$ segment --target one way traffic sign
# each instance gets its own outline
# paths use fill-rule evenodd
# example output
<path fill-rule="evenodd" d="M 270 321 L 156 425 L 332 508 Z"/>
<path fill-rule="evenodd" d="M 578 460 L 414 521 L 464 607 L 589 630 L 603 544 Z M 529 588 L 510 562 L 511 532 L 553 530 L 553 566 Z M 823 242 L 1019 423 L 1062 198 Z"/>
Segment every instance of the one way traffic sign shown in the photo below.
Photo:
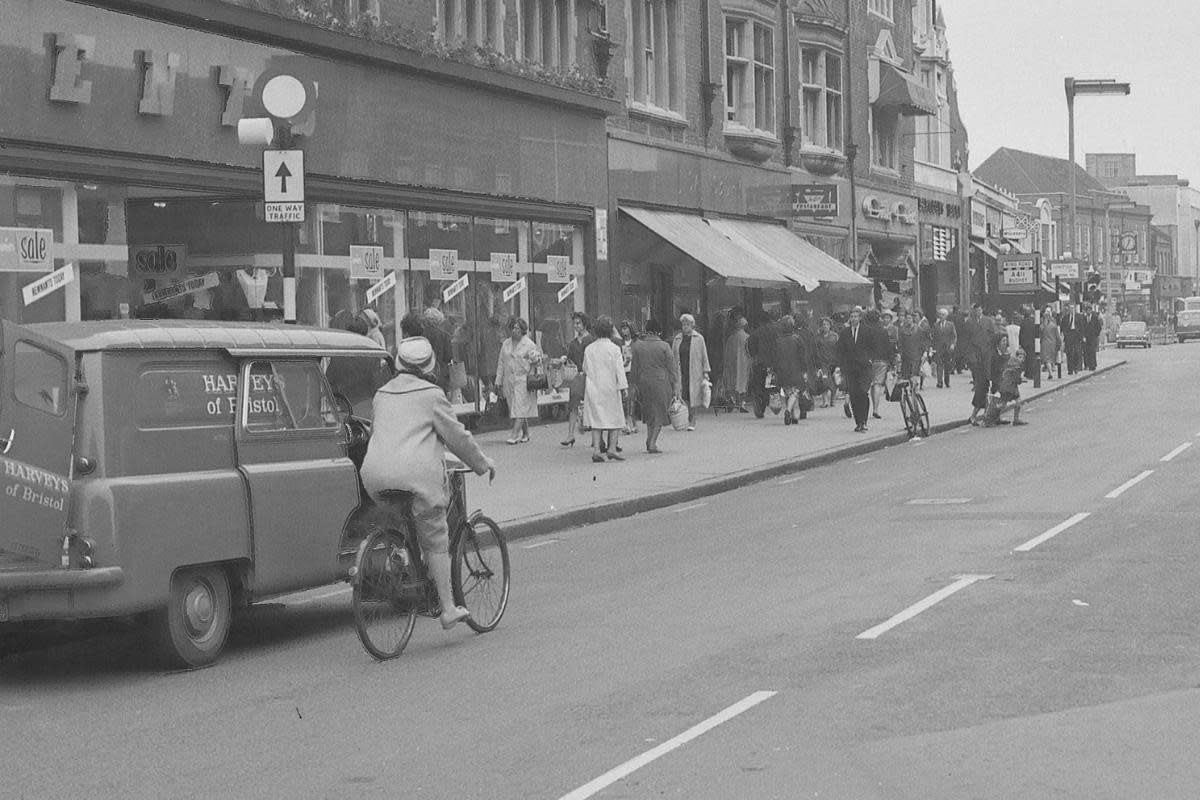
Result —
<path fill-rule="evenodd" d="M 263 168 L 265 215 L 267 222 L 304 221 L 304 171 L 302 150 L 263 150 Z"/>

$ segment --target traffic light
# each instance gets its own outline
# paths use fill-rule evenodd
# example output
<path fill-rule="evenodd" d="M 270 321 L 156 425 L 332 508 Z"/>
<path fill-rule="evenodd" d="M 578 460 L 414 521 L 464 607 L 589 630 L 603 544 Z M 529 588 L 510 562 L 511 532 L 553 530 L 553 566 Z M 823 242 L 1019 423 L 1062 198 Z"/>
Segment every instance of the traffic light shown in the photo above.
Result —
<path fill-rule="evenodd" d="M 1085 299 L 1091 302 L 1098 302 L 1100 298 L 1100 285 L 1101 279 L 1099 274 L 1095 273 L 1088 273 L 1085 281 L 1084 290 L 1084 295 Z"/>

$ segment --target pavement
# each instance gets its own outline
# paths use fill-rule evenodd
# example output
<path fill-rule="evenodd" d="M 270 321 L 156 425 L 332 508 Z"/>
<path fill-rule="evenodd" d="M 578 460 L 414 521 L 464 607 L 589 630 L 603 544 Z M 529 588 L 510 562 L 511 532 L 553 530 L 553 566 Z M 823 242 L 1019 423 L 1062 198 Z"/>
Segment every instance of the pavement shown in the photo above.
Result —
<path fill-rule="evenodd" d="M 531 442 L 507 446 L 508 429 L 478 434 L 477 439 L 498 466 L 494 485 L 473 477 L 467 482 L 468 508 L 479 508 L 501 524 L 509 539 L 549 534 L 569 528 L 623 518 L 659 508 L 696 501 L 737 488 L 909 442 L 898 404 L 883 402 L 879 419 L 870 419 L 866 434 L 856 433 L 838 401 L 832 408 L 822 408 L 818 407 L 799 425 L 784 426 L 781 413 L 758 419 L 751 413 L 705 410 L 698 416 L 695 432 L 664 430 L 659 439 L 660 454 L 646 454 L 644 432 L 621 436 L 624 462 L 591 463 L 590 434 L 579 435 L 573 448 L 559 444 L 567 435 L 566 421 L 544 421 L 531 426 Z M 928 378 L 922 394 L 928 408 L 932 436 L 965 426 L 971 407 L 970 375 L 955 375 L 950 387 L 940 389 Z M 1126 351 L 1110 348 L 1099 351 L 1097 370 L 1044 381 L 1036 390 L 1029 381 L 1021 385 L 1023 409 L 1021 418 L 1037 426 L 1036 401 L 1062 389 L 1087 380 L 1126 363 Z M 973 434 L 1002 437 L 1006 428 L 978 429 Z"/>

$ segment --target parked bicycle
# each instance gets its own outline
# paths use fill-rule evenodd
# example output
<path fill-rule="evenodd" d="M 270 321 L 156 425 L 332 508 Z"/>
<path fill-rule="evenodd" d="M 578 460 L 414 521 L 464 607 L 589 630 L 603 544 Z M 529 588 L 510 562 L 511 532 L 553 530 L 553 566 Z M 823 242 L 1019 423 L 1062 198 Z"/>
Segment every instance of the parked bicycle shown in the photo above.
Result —
<path fill-rule="evenodd" d="M 888 399 L 899 404 L 906 430 L 910 438 L 920 436 L 926 438 L 929 434 L 929 414 L 923 398 L 910 379 L 898 377 L 894 371 L 889 371 L 885 385 L 885 394 Z"/>
<path fill-rule="evenodd" d="M 435 586 L 428 573 L 414 531 L 409 493 L 387 492 L 378 504 L 371 530 L 358 548 L 354 565 L 350 571 L 355 625 L 361 644 L 377 661 L 399 657 L 411 637 L 418 614 L 436 618 L 442 613 Z M 450 534 L 451 586 L 455 602 L 472 612 L 465 622 L 479 634 L 496 628 L 508 604 L 510 585 L 507 541 L 497 523 L 477 510 L 467 514 L 464 473 L 470 470 L 462 465 L 448 466 L 451 496 L 447 517 Z"/>

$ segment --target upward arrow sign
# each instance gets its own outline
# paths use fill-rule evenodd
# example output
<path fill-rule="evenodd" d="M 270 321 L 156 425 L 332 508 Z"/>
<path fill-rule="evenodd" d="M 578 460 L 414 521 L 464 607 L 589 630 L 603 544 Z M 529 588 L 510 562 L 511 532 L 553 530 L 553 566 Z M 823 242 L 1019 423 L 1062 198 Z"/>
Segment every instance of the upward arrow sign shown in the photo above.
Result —
<path fill-rule="evenodd" d="M 286 163 L 281 162 L 274 176 L 280 179 L 280 193 L 287 194 L 287 180 L 292 174 L 288 168 Z"/>

